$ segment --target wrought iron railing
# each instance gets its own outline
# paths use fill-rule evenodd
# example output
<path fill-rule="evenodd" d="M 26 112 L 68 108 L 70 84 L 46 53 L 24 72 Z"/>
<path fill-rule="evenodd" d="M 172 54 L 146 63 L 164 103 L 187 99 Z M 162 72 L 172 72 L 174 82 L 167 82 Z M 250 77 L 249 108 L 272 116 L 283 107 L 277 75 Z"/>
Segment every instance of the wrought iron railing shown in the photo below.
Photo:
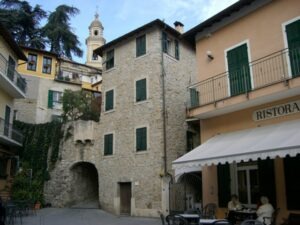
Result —
<path fill-rule="evenodd" d="M 294 50 L 285 49 L 271 54 L 241 66 L 237 69 L 228 71 L 192 85 L 188 87 L 190 100 L 188 106 L 190 108 L 197 107 L 212 103 L 234 96 L 250 92 L 257 89 L 296 77 L 300 76 L 300 49 L 292 49 Z"/>
<path fill-rule="evenodd" d="M 12 124 L 8 123 L 7 121 L 2 118 L 0 118 L 0 136 L 5 136 L 5 137 L 14 141 L 20 144 L 22 144 L 23 140 L 23 134 L 19 132 L 16 128 L 14 128 Z"/>
<path fill-rule="evenodd" d="M 69 82 L 81 84 L 81 80 L 80 78 L 81 76 L 82 75 L 77 72 L 76 72 L 69 70 L 64 70 L 66 69 L 59 71 L 58 74 L 57 74 L 55 79 L 57 80 Z"/>
<path fill-rule="evenodd" d="M 9 63 L 7 59 L 0 53 L 0 73 L 4 76 L 8 77 L 10 81 L 14 83 L 25 95 L 26 92 L 27 84 L 25 79 L 15 70 L 14 65 L 9 65 Z"/>

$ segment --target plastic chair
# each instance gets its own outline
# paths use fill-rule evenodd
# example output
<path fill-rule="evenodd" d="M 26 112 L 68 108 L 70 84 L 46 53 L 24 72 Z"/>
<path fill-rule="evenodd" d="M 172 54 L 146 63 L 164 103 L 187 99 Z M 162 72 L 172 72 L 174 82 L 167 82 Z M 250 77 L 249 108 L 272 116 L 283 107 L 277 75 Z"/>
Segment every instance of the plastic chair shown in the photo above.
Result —
<path fill-rule="evenodd" d="M 215 215 L 217 207 L 218 206 L 214 203 L 208 203 L 204 208 L 202 214 L 202 218 L 207 219 L 215 219 Z"/>

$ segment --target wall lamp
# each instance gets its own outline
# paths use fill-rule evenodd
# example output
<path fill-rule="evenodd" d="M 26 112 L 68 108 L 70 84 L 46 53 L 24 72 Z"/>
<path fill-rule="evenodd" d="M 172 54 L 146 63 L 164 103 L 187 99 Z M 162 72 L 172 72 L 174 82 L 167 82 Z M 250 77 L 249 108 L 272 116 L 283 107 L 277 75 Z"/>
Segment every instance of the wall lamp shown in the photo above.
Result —
<path fill-rule="evenodd" d="M 211 51 L 207 51 L 206 53 L 208 58 L 211 60 L 215 59 L 214 58 L 214 56 L 213 56 Z"/>

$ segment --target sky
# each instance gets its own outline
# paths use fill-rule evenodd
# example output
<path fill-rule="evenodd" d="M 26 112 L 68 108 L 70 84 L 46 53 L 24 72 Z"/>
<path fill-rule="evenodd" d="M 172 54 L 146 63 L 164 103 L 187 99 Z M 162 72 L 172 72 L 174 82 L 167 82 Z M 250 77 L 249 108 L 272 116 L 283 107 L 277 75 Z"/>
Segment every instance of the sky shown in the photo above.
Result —
<path fill-rule="evenodd" d="M 78 37 L 81 44 L 80 48 L 85 52 L 82 58 L 73 57 L 73 60 L 84 64 L 86 60 L 86 50 L 85 39 L 88 37 L 89 33 L 88 27 L 93 20 L 96 12 L 98 12 L 100 21 L 101 21 L 104 27 L 104 37 L 107 43 L 139 27 L 156 19 L 164 20 L 168 25 L 173 26 L 174 21 L 179 21 L 184 24 L 184 31 L 187 31 L 212 16 L 236 2 L 238 0 L 27 0 L 31 6 L 35 6 L 37 4 L 41 5 L 43 9 L 49 13 L 55 10 L 57 6 L 64 4 L 78 8 L 80 12 L 79 14 L 71 18 L 70 22 L 74 32 Z M 42 26 L 46 22 L 45 20 L 40 22 Z"/>

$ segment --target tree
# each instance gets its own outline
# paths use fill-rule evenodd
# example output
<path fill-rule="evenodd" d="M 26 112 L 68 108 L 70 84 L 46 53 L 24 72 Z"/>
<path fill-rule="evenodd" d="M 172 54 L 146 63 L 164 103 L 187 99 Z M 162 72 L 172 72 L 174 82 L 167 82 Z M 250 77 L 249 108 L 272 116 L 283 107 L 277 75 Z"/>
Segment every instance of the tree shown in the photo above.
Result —
<path fill-rule="evenodd" d="M 40 21 L 47 16 L 46 12 L 42 9 L 40 5 L 37 5 L 33 8 L 27 1 L 13 0 L 0 0 L 0 22 L 4 24 L 4 25 L 11 33 L 15 40 L 18 44 L 30 47 L 41 49 L 45 48 L 46 41 L 42 31 L 40 27 Z"/>
<path fill-rule="evenodd" d="M 78 91 L 66 90 L 65 89 L 62 100 L 63 104 L 63 116 L 62 114 L 64 121 L 72 120 L 71 121 L 82 119 L 83 120 L 90 120 L 99 121 L 101 100 L 99 97 L 94 96 L 92 92 L 82 90 Z"/>
<path fill-rule="evenodd" d="M 43 29 L 45 33 L 49 40 L 50 47 L 50 51 L 69 58 L 72 59 L 72 54 L 77 56 L 82 57 L 83 51 L 77 46 L 80 46 L 80 43 L 76 35 L 73 33 L 69 23 L 70 17 L 75 15 L 79 13 L 79 9 L 65 5 L 61 5 L 56 8 L 56 10 L 49 15 L 47 23 Z"/>

